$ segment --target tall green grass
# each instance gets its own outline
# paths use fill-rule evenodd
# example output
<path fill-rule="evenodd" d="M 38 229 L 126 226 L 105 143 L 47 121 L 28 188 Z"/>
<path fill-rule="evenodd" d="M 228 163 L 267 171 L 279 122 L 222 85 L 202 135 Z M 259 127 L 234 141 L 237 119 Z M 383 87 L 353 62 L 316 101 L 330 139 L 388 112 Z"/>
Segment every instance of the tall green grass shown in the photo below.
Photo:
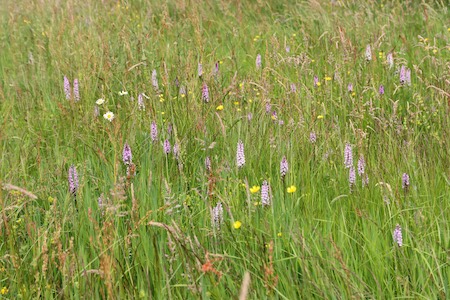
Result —
<path fill-rule="evenodd" d="M 450 220 L 450 94 L 450 29 L 448 5 L 444 1 L 364 2 L 355 1 L 208 1 L 200 4 L 194 1 L 4 1 L 0 8 L 0 147 L 0 208 L 0 297 L 7 299 L 65 298 L 238 299 L 246 271 L 250 276 L 247 299 L 447 299 L 450 295 L 449 277 Z M 344 144 L 352 144 L 354 165 L 363 154 L 370 183 L 364 187 L 360 176 L 353 187 L 349 185 L 349 171 L 344 166 Z M 63 76 L 80 81 L 80 102 L 65 100 Z M 251 186 L 260 186 L 265 179 L 270 183 L 271 206 L 262 206 L 260 192 L 250 193 Z M 121 156 L 125 141 L 131 146 L 136 172 L 128 175 Z M 80 183 L 76 198 L 69 193 L 68 170 L 72 163 L 77 169 Z M 236 163 L 236 144 L 241 139 L 245 146 L 246 165 L 238 170 Z M 223 204 L 223 224 L 214 228 L 210 212 L 219 202 Z M 398 70 L 402 64 L 411 69 L 412 86 L 400 85 Z M 164 139 L 180 145 L 179 159 L 163 153 Z M 399 248 L 392 236 L 396 223 L 402 227 L 403 245 Z M 281 158 L 286 157 L 290 168 L 283 181 L 279 171 Z M 201 100 L 202 83 L 208 84 L 211 99 L 208 104 Z M 159 132 L 157 142 L 151 141 L 150 124 L 155 121 Z M 145 111 L 138 110 L 138 93 L 145 93 Z M 410 187 L 402 190 L 402 173 L 410 174 Z M 391 70 L 385 61 L 387 53 L 393 52 L 395 65 Z M 95 101 L 101 97 L 107 101 L 99 106 L 100 116 L 94 116 Z M 151 71 L 156 69 L 159 91 L 152 88 Z M 368 44 L 372 47 L 372 61 L 367 62 L 363 54 Z M 109 110 L 116 115 L 111 123 L 102 117 Z M 186 87 L 187 95 L 181 95 L 175 81 Z M 262 68 L 255 67 L 256 55 L 262 55 Z M 211 157 L 211 171 L 205 170 L 205 157 Z M 202 63 L 204 75 L 197 77 L 197 63 Z M 213 75 L 214 63 L 219 62 L 219 75 Z M 313 87 L 313 76 L 317 75 L 321 86 Z M 317 134 L 317 142 L 310 143 L 311 131 Z M 378 95 L 379 85 L 385 86 L 385 95 Z M 291 185 L 296 187 L 294 194 L 286 191 Z M 166 131 L 170 123 L 173 127 L 172 135 Z M 346 91 L 351 82 L 355 93 Z M 266 114 L 267 102 L 272 110 Z M 297 92 L 290 91 L 294 82 Z"/>

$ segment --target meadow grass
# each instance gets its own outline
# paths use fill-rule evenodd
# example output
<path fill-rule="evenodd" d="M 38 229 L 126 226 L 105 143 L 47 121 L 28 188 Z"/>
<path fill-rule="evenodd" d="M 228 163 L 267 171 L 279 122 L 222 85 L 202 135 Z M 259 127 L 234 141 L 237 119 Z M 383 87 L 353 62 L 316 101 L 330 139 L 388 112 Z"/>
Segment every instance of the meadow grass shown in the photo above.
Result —
<path fill-rule="evenodd" d="M 2 186 L 0 193 L 0 298 L 5 299 L 106 299 L 448 299 L 450 295 L 450 29 L 448 3 L 444 1 L 237 1 L 111 1 L 3 0 L 0 6 L 0 182 Z M 238 168 L 236 154 L 239 140 L 244 144 L 245 164 Z M 411 71 L 411 82 L 399 82 L 402 67 Z M 125 142 L 131 147 L 132 161 L 122 162 Z M 347 143 L 351 147 L 353 162 L 343 163 Z M 283 156 L 289 165 L 285 177 L 279 171 Z M 69 183 L 69 168 L 73 165 L 79 178 Z M 393 237 L 397 223 L 402 231 L 402 243 Z M 69 80 L 71 96 L 66 100 L 64 78 Z M 74 95 L 73 80 L 79 81 L 79 102 Z M 102 117 L 108 111 L 115 113 L 112 122 Z M 364 175 L 358 164 L 359 158 L 364 157 Z M 204 100 L 204 84 L 208 87 L 209 101 Z M 150 132 L 152 121 L 157 126 L 158 134 Z M 203 75 L 199 77 L 197 64 L 202 63 Z M 386 58 L 389 53 L 393 54 L 393 67 Z M 353 183 L 349 173 L 353 167 L 356 177 Z M 263 181 L 268 183 L 269 190 L 263 191 Z M 163 151 L 169 141 L 170 154 Z M 370 44 L 370 61 L 365 53 Z M 242 284 L 246 273 L 251 280 Z M 410 182 L 401 179 L 407 173 Z M 101 97 L 106 103 L 95 104 Z"/>

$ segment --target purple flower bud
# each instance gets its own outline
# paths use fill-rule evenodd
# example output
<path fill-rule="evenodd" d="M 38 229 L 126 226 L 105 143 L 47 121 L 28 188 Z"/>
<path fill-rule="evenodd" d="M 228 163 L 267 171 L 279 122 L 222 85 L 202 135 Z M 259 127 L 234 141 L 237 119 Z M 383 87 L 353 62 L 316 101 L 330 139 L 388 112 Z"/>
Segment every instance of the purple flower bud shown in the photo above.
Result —
<path fill-rule="evenodd" d="M 399 76 L 400 82 L 402 85 L 406 84 L 406 67 L 402 65 L 401 67 Z"/>
<path fill-rule="evenodd" d="M 348 92 L 351 93 L 353 92 L 353 87 L 352 83 L 349 83 L 348 86 Z"/>
<path fill-rule="evenodd" d="M 290 46 L 286 46 L 285 49 L 288 54 L 290 51 Z"/>
<path fill-rule="evenodd" d="M 70 100 L 71 98 L 71 90 L 70 83 L 67 77 L 65 75 L 64 78 L 64 92 L 67 100 Z"/>
<path fill-rule="evenodd" d="M 146 110 L 145 109 L 145 105 L 144 102 L 143 95 L 141 92 L 138 96 L 138 109 L 142 111 Z"/>
<path fill-rule="evenodd" d="M 367 61 L 371 61 L 372 59 L 371 46 L 369 45 L 367 45 L 365 53 L 365 57 Z"/>
<path fill-rule="evenodd" d="M 98 197 L 98 208 L 101 210 L 103 210 L 104 206 L 104 202 L 103 195 L 103 194 L 99 196 L 101 197 Z"/>
<path fill-rule="evenodd" d="M 265 107 L 266 113 L 268 113 L 268 115 L 271 111 L 271 104 L 268 102 L 267 101 Z"/>
<path fill-rule="evenodd" d="M 198 63 L 198 77 L 201 77 L 203 75 L 203 71 L 202 64 L 200 63 Z"/>
<path fill-rule="evenodd" d="M 365 162 L 364 157 L 362 154 L 359 159 L 357 164 L 358 170 L 358 175 L 361 176 L 365 173 Z"/>
<path fill-rule="evenodd" d="M 251 121 L 253 117 L 253 115 L 251 112 L 247 114 L 247 117 L 248 121 Z"/>
<path fill-rule="evenodd" d="M 152 72 L 152 84 L 154 89 L 156 90 L 160 89 L 159 88 L 157 77 L 157 73 L 155 69 Z"/>
<path fill-rule="evenodd" d="M 68 176 L 69 188 L 69 192 L 75 197 L 76 197 L 77 191 L 79 186 L 78 177 L 76 169 L 74 165 L 71 165 L 69 169 Z"/>
<path fill-rule="evenodd" d="M 150 135 L 152 142 L 155 142 L 157 138 L 158 134 L 158 132 L 157 125 L 155 121 L 154 120 L 151 124 L 151 131 Z"/>
<path fill-rule="evenodd" d="M 80 99 L 79 90 L 79 86 L 78 79 L 74 79 L 73 86 L 73 88 L 74 98 L 77 103 Z"/>
<path fill-rule="evenodd" d="M 179 158 L 180 148 L 178 143 L 175 143 L 173 147 L 173 153 L 176 159 L 178 160 Z"/>
<path fill-rule="evenodd" d="M 402 187 L 405 191 L 406 190 L 409 188 L 410 183 L 410 179 L 408 174 L 407 173 L 403 173 L 402 178 Z"/>
<path fill-rule="evenodd" d="M 259 53 L 256 58 L 256 68 L 259 69 L 261 68 L 262 62 L 261 56 Z"/>
<path fill-rule="evenodd" d="M 214 71 L 214 75 L 217 76 L 219 75 L 219 62 L 216 62 L 215 64 Z"/>
<path fill-rule="evenodd" d="M 316 134 L 313 130 L 313 132 L 311 132 L 309 138 L 311 143 L 314 144 L 316 142 L 317 138 Z"/>
<path fill-rule="evenodd" d="M 290 85 L 291 93 L 296 93 L 297 89 L 296 90 L 296 85 L 293 83 Z"/>
<path fill-rule="evenodd" d="M 171 151 L 171 145 L 168 139 L 167 138 L 164 142 L 163 147 L 164 152 L 166 155 L 170 153 Z"/>
<path fill-rule="evenodd" d="M 384 95 L 385 92 L 384 87 L 383 85 L 380 85 L 379 89 L 379 93 L 380 95 Z"/>
<path fill-rule="evenodd" d="M 239 141 L 237 145 L 236 159 L 238 168 L 244 167 L 245 163 L 244 145 L 242 141 Z"/>
<path fill-rule="evenodd" d="M 352 165 L 349 170 L 349 184 L 351 188 L 355 183 L 356 181 L 356 176 L 354 167 Z"/>
<path fill-rule="evenodd" d="M 174 81 L 175 86 L 178 88 L 179 86 L 179 81 L 177 76 Z"/>
<path fill-rule="evenodd" d="M 278 112 L 274 111 L 272 113 L 271 119 L 272 117 L 272 120 L 275 120 L 273 121 L 277 120 L 277 113 Z"/>
<path fill-rule="evenodd" d="M 319 80 L 318 76 L 315 75 L 313 79 L 314 81 L 314 87 L 316 88 L 318 86 Z"/>
<path fill-rule="evenodd" d="M 208 155 L 205 159 L 205 169 L 209 172 L 211 172 L 212 168 L 211 170 L 211 161 L 209 156 Z"/>
<path fill-rule="evenodd" d="M 207 104 L 208 103 L 210 99 L 209 95 L 209 91 L 208 87 L 206 83 L 203 83 L 202 90 L 202 96 L 203 102 L 204 100 Z"/>
<path fill-rule="evenodd" d="M 280 164 L 280 174 L 282 179 L 284 180 L 284 178 L 286 175 L 289 169 L 287 160 L 285 156 L 284 156 L 281 161 Z"/>
<path fill-rule="evenodd" d="M 402 233 L 402 229 L 400 225 L 398 224 L 397 224 L 393 232 L 393 238 L 395 243 L 400 247 L 403 245 Z"/>
<path fill-rule="evenodd" d="M 185 96 L 186 94 L 186 90 L 185 86 L 181 86 L 179 92 L 181 96 Z"/>
<path fill-rule="evenodd" d="M 408 68 L 407 67 L 405 76 L 406 80 L 406 83 L 409 87 L 411 84 L 411 70 Z"/>
<path fill-rule="evenodd" d="M 344 153 L 344 162 L 345 168 L 349 168 L 353 166 L 353 161 L 352 146 L 348 143 L 346 143 Z"/>
<path fill-rule="evenodd" d="M 124 144 L 123 153 L 123 163 L 126 165 L 130 165 L 132 162 L 132 154 L 131 149 L 128 143 L 127 142 Z"/>
<path fill-rule="evenodd" d="M 212 210 L 212 221 L 213 227 L 219 229 L 220 231 L 220 227 L 223 222 L 223 208 L 221 202 L 219 202 Z"/>
<path fill-rule="evenodd" d="M 267 181 L 265 179 L 261 187 L 261 204 L 264 206 L 270 205 L 271 201 L 270 196 L 270 187 Z"/>
<path fill-rule="evenodd" d="M 390 69 L 391 68 L 394 66 L 393 54 L 392 53 L 388 53 L 386 59 L 386 60 Z"/>

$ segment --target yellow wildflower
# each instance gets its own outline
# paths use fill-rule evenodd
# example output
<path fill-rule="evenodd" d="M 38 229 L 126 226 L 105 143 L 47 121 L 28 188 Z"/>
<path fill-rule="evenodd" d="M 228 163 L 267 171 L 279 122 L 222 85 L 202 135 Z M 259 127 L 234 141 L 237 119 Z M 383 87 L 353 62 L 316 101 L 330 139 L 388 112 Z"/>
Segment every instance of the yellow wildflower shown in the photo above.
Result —
<path fill-rule="evenodd" d="M 294 185 L 291 185 L 291 186 L 287 188 L 287 192 L 289 193 L 293 193 L 296 192 L 297 189 L 296 188 Z"/>
<path fill-rule="evenodd" d="M 250 192 L 253 194 L 258 192 L 260 190 L 260 186 L 254 186 L 250 188 Z"/>
<path fill-rule="evenodd" d="M 318 114 L 317 119 L 323 119 L 325 117 L 323 115 L 319 115 Z"/>
<path fill-rule="evenodd" d="M 216 107 L 217 112 L 218 111 L 222 111 L 224 108 L 224 106 L 222 105 L 220 105 Z"/>
<path fill-rule="evenodd" d="M 236 229 L 240 229 L 240 228 L 242 224 L 240 221 L 236 221 L 233 223 L 233 227 Z"/>
<path fill-rule="evenodd" d="M 3 287 L 0 291 L 0 294 L 3 295 L 7 294 L 8 292 L 8 288 L 7 287 Z"/>

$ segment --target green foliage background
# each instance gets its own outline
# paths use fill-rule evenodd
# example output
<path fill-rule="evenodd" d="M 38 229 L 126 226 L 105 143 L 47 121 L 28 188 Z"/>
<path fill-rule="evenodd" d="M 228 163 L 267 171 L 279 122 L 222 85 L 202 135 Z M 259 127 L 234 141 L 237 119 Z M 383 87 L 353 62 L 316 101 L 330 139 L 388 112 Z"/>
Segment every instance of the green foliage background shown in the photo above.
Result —
<path fill-rule="evenodd" d="M 59 298 L 238 299 L 245 271 L 251 276 L 247 299 L 391 299 L 398 298 L 447 299 L 450 295 L 450 210 L 450 88 L 450 16 L 446 1 L 220 1 L 20 1 L 4 0 L 0 6 L 0 178 L 3 188 L 0 193 L 0 297 L 14 299 Z M 369 184 L 363 187 L 361 177 L 350 187 L 343 161 L 345 143 L 353 145 L 354 162 L 364 155 Z M 80 80 L 80 102 L 65 99 L 63 77 Z M 127 177 L 121 153 L 125 142 L 130 143 L 137 174 Z M 262 208 L 259 192 L 252 194 L 250 189 L 266 180 L 270 183 L 272 205 Z M 69 165 L 76 165 L 80 184 L 76 199 L 70 195 L 67 182 Z M 220 202 L 224 205 L 223 220 L 220 229 L 212 225 L 211 210 Z M 164 154 L 162 144 L 165 139 L 180 145 L 180 159 Z M 241 139 L 245 146 L 246 166 L 236 168 L 236 144 Z M 403 65 L 412 70 L 412 85 L 400 85 L 398 70 Z M 403 228 L 403 245 L 399 248 L 391 235 L 397 223 Z M 289 161 L 289 172 L 283 180 L 278 170 L 283 155 Z M 149 125 L 154 121 L 159 127 L 158 141 L 151 142 Z M 207 104 L 201 98 L 202 84 L 208 84 L 211 100 Z M 402 173 L 409 173 L 411 183 L 408 189 L 402 189 Z M 145 93 L 145 111 L 138 110 L 138 93 Z M 104 98 L 99 117 L 94 115 L 95 100 Z M 159 90 L 152 88 L 151 70 L 156 70 Z M 385 55 L 394 53 L 395 66 L 389 69 Z M 364 55 L 367 44 L 372 48 L 372 60 L 367 62 Z M 111 123 L 101 117 L 108 110 L 116 115 Z M 277 114 L 276 120 L 266 113 L 267 102 Z M 211 157 L 212 172 L 205 170 L 205 157 Z M 262 55 L 262 68 L 255 67 L 256 55 Z M 36 195 L 36 199 L 10 185 L 18 186 Z M 181 96 L 176 80 L 189 91 Z M 319 76 L 320 86 L 313 87 L 313 75 Z M 309 141 L 311 131 L 318 135 L 315 144 Z M 200 79 L 197 74 L 198 62 L 205 72 Z M 296 186 L 296 192 L 287 194 L 287 186 Z M 385 95 L 378 95 L 379 85 L 385 86 Z M 173 127 L 172 135 L 166 130 L 170 122 Z M 219 75 L 213 72 L 216 62 L 219 66 Z M 98 199 L 102 194 L 103 206 L 98 207 Z M 243 224 L 238 230 L 234 225 L 235 220 Z M 346 91 L 352 82 L 354 93 Z"/>

